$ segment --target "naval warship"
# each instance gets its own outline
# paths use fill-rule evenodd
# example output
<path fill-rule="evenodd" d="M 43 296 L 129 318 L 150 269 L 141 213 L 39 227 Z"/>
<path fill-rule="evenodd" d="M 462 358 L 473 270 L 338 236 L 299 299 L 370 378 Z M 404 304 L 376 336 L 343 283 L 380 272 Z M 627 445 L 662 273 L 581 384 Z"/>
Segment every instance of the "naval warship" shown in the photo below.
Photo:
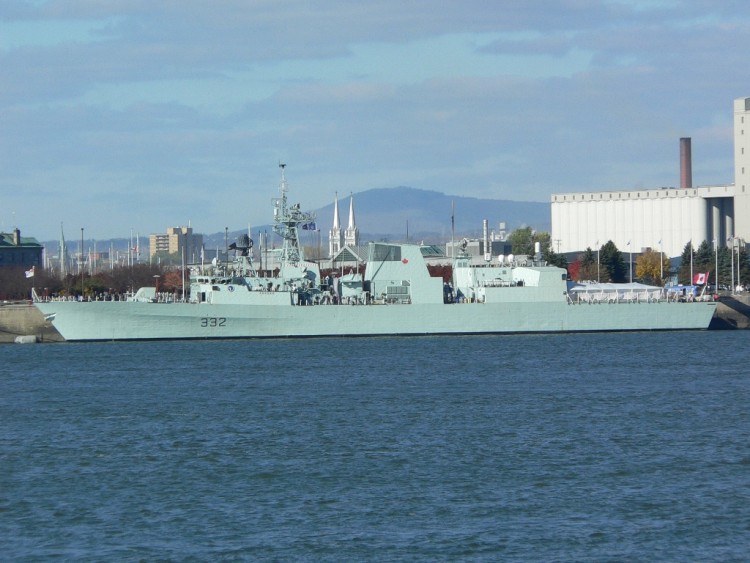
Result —
<path fill-rule="evenodd" d="M 274 201 L 274 230 L 283 240 L 278 271 L 272 278 L 257 269 L 253 260 L 252 241 L 246 235 L 234 249 L 234 259 L 191 266 L 189 292 L 181 299 L 163 299 L 156 287 L 142 287 L 125 301 L 71 301 L 34 298 L 34 304 L 67 341 L 313 337 L 396 335 L 446 335 L 707 329 L 717 305 L 713 300 L 685 300 L 664 292 L 663 288 L 634 284 L 581 285 L 569 282 L 566 270 L 545 263 L 539 255 L 528 257 L 498 256 L 483 264 L 474 264 L 469 256 L 456 253 L 452 281 L 430 276 L 420 244 L 370 242 L 364 275 L 357 270 L 334 279 L 323 277 L 318 263 L 305 259 L 298 232 L 314 220 L 313 215 L 288 202 L 288 187 L 282 164 L 281 170 L 280 195 Z"/>

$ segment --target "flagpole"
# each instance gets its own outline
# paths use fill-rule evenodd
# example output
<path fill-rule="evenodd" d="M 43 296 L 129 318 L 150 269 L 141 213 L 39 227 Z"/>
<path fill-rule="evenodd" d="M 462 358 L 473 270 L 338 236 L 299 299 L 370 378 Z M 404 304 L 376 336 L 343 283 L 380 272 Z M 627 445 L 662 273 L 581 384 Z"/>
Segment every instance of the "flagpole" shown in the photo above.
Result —
<path fill-rule="evenodd" d="M 714 294 L 718 294 L 719 289 L 718 276 L 718 238 L 717 238 L 713 241 L 714 243 L 715 249 L 715 289 Z"/>
<path fill-rule="evenodd" d="M 186 289 L 185 286 L 185 279 L 186 257 L 185 255 L 186 251 L 186 240 L 187 236 L 185 232 L 183 235 L 183 241 L 181 257 L 182 265 L 181 263 L 182 283 L 182 302 L 185 302 Z"/>
<path fill-rule="evenodd" d="M 451 214 L 451 246 L 452 250 L 451 254 L 454 259 L 455 257 L 455 203 L 456 202 L 452 201 Z"/>
<path fill-rule="evenodd" d="M 690 244 L 690 284 L 692 285 L 694 280 L 693 265 L 693 251 L 692 240 L 691 238 L 689 242 Z"/>
<path fill-rule="evenodd" d="M 740 239 L 738 236 L 737 241 L 737 287 L 741 287 L 740 272 L 741 263 L 740 254 Z"/>
<path fill-rule="evenodd" d="M 735 286 L 734 279 L 734 235 L 727 240 L 731 243 L 730 251 L 731 257 L 731 284 L 730 291 L 733 295 Z"/>
<path fill-rule="evenodd" d="M 663 248 L 662 241 L 661 238 L 659 242 L 660 246 L 660 279 L 662 286 L 664 285 L 663 270 Z"/>
<path fill-rule="evenodd" d="M 629 263 L 630 277 L 630 283 L 632 284 L 632 277 L 633 272 L 632 263 L 632 252 L 631 241 L 629 240 L 627 244 L 627 245 L 629 249 L 629 259 L 630 265 Z"/>
<path fill-rule="evenodd" d="M 455 202 L 456 201 L 452 200 L 451 209 L 451 247 L 452 269 L 452 280 L 454 288 L 456 287 L 455 272 L 455 265 L 456 261 L 455 252 Z"/>
<path fill-rule="evenodd" d="M 600 255 L 599 240 L 596 241 L 597 251 L 597 283 L 600 283 Z"/>
<path fill-rule="evenodd" d="M 80 263 L 81 281 L 81 301 L 83 301 L 84 291 L 84 279 L 83 256 L 84 234 L 84 229 L 85 228 L 81 227 L 81 243 L 80 260 L 79 265 Z"/>

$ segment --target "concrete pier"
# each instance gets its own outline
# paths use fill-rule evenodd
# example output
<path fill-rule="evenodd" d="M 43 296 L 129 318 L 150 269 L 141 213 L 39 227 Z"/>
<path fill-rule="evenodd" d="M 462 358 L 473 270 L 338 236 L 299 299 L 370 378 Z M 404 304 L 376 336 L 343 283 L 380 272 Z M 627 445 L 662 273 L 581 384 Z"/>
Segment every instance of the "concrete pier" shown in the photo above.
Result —
<path fill-rule="evenodd" d="M 711 329 L 746 329 L 750 328 L 750 295 L 746 294 L 740 294 L 736 295 L 721 295 L 718 307 L 709 327 Z"/>
<path fill-rule="evenodd" d="M 0 304 L 0 343 L 13 343 L 18 336 L 36 336 L 37 342 L 61 342 L 65 340 L 49 322 L 44 320 L 43 315 L 31 303 L 6 303 Z"/>

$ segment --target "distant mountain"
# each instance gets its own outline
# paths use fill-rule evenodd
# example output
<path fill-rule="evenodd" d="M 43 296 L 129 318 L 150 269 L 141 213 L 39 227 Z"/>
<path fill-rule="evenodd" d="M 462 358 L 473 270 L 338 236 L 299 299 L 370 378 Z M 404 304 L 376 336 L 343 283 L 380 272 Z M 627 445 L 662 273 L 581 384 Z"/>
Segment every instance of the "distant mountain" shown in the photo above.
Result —
<path fill-rule="evenodd" d="M 436 191 L 403 187 L 372 189 L 354 194 L 354 207 L 356 224 L 359 229 L 361 242 L 373 240 L 406 240 L 407 231 L 411 241 L 446 242 L 451 238 L 451 210 L 453 204 L 455 211 L 455 231 L 457 237 L 481 237 L 483 220 L 488 219 L 490 231 L 499 232 L 499 223 L 504 222 L 507 234 L 520 227 L 529 226 L 537 230 L 550 231 L 550 204 L 541 202 L 524 202 L 455 196 L 450 196 Z M 328 234 L 333 222 L 333 203 L 314 211 L 317 226 L 321 234 L 321 243 L 327 244 Z M 225 232 L 204 234 L 204 244 L 206 248 L 225 248 Z M 126 250 L 129 244 L 128 240 L 120 238 L 109 241 L 98 241 L 98 250 L 109 250 L 110 243 L 115 250 Z M 346 228 L 348 220 L 349 195 L 340 197 L 339 207 L 342 229 Z M 147 256 L 148 237 L 140 236 L 141 257 Z M 253 226 L 253 236 L 260 231 L 272 232 L 271 223 L 265 225 Z M 48 251 L 56 252 L 58 241 L 44 241 Z M 229 242 L 233 242 L 244 230 L 229 231 Z M 69 241 L 70 248 L 76 248 L 76 241 Z M 86 240 L 86 248 L 91 245 Z"/>
<path fill-rule="evenodd" d="M 450 236 L 452 205 L 455 210 L 455 233 L 465 235 L 482 233 L 482 219 L 487 219 L 491 230 L 498 230 L 500 222 L 505 222 L 507 232 L 522 226 L 531 226 L 538 230 L 550 230 L 550 203 L 523 202 L 451 196 L 435 191 L 403 187 L 370 190 L 354 194 L 354 206 L 356 222 L 361 234 L 369 233 L 402 238 L 406 235 L 407 223 L 410 237 Z M 328 231 L 332 224 L 333 208 L 332 204 L 316 211 L 320 230 Z M 346 227 L 348 216 L 349 196 L 340 199 L 339 204 L 342 227 Z"/>
<path fill-rule="evenodd" d="M 507 234 L 518 227 L 529 226 L 537 230 L 550 231 L 550 203 L 524 202 L 451 196 L 436 191 L 403 187 L 390 188 L 372 189 L 354 194 L 354 207 L 356 224 L 359 229 L 361 241 L 376 240 L 405 240 L 408 230 L 409 240 L 423 240 L 433 242 L 445 242 L 451 238 L 451 215 L 452 203 L 455 209 L 455 226 L 456 236 L 481 236 L 483 219 L 488 219 L 490 231 L 499 231 L 499 222 L 504 222 Z M 327 241 L 329 231 L 333 223 L 333 203 L 315 210 L 317 228 L 321 231 L 322 241 Z M 339 210 L 342 229 L 347 227 L 349 208 L 349 195 L 339 198 Z M 206 246 L 212 248 L 216 246 L 224 247 L 224 232 L 205 236 Z M 271 232 L 271 225 L 253 226 L 253 232 L 264 231 Z M 230 232 L 231 241 L 244 231 Z"/>

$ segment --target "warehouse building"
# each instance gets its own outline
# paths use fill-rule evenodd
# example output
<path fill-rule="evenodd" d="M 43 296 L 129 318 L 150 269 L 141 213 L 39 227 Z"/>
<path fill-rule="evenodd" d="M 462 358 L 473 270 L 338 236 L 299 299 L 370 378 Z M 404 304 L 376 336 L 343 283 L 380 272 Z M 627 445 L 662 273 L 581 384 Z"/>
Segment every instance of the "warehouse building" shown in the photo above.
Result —
<path fill-rule="evenodd" d="M 750 239 L 750 132 L 750 97 L 734 100 L 734 143 L 735 181 L 734 185 L 692 186 L 691 142 L 689 138 L 680 139 L 680 187 L 590 192 L 559 193 L 551 195 L 551 235 L 555 251 L 564 253 L 584 251 L 587 247 L 598 248 L 611 239 L 621 251 L 640 252 L 648 248 L 663 252 L 672 257 L 680 255 L 691 240 L 696 247 L 705 240 L 712 244 L 724 245 L 743 244 Z"/>

